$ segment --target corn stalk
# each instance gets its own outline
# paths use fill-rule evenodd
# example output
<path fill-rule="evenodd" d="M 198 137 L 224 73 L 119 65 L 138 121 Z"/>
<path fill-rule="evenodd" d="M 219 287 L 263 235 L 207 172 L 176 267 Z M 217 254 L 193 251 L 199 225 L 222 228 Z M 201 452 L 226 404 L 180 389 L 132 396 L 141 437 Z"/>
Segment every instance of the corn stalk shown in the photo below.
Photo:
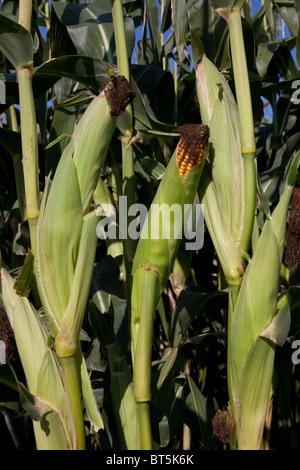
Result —
<path fill-rule="evenodd" d="M 133 108 L 131 102 L 126 109 L 128 114 L 125 126 L 122 131 L 121 143 L 122 147 L 122 168 L 123 194 L 127 199 L 128 207 L 132 206 L 135 202 L 136 197 L 135 192 L 135 178 L 134 169 L 133 148 L 130 142 L 132 138 L 132 131 Z M 126 40 L 125 28 L 123 15 L 122 0 L 112 0 L 112 11 L 118 64 L 118 73 L 126 78 L 130 83 L 130 78 L 129 61 Z M 130 312 L 131 284 L 131 271 L 137 242 L 129 237 L 124 240 L 123 246 L 124 260 L 124 274 L 126 282 L 127 299 Z M 128 218 L 128 225 L 130 222 L 130 218 Z"/>
<path fill-rule="evenodd" d="M 33 48 L 32 51 L 32 61 L 21 64 L 17 67 L 20 104 L 21 133 L 22 147 L 22 155 L 24 178 L 26 205 L 26 214 L 29 224 L 31 244 L 31 248 L 34 254 L 35 248 L 35 230 L 37 219 L 39 212 L 39 198 L 38 157 L 37 130 L 36 113 L 32 87 L 33 61 Z M 19 1 L 19 24 L 22 26 L 31 34 L 32 0 Z"/>

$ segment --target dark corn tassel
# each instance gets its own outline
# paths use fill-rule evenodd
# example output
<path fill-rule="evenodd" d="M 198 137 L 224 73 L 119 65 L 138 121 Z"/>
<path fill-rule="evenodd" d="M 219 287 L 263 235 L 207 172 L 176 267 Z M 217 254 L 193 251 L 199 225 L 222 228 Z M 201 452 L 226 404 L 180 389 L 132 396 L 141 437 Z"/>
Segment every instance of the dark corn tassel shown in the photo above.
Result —
<path fill-rule="evenodd" d="M 210 134 L 208 126 L 201 124 L 185 124 L 177 130 L 181 137 L 178 145 L 177 158 L 177 162 L 180 174 L 183 175 L 189 172 L 193 168 L 200 163 L 203 158 L 205 158 L 209 147 L 209 136 Z"/>
<path fill-rule="evenodd" d="M 285 258 L 285 262 L 288 267 L 291 271 L 299 265 L 300 261 L 300 188 L 295 187 L 293 191 L 293 197 L 292 197 L 290 213 L 288 224 L 287 235 L 286 251 Z"/>

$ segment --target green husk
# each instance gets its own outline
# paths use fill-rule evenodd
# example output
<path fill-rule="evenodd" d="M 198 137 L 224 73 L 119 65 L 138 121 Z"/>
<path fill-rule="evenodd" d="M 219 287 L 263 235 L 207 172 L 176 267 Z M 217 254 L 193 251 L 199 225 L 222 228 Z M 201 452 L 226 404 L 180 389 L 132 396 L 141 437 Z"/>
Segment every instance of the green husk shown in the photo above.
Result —
<path fill-rule="evenodd" d="M 6 270 L 2 268 L 1 273 L 3 302 L 12 328 L 25 375 L 28 389 L 31 395 L 31 405 L 25 403 L 24 405 L 33 418 L 34 431 L 38 450 L 64 450 L 76 447 L 76 438 L 73 434 L 73 420 L 68 393 L 65 386 L 64 377 L 54 352 L 49 345 L 49 335 L 37 312 L 26 297 L 19 296 L 14 289 L 14 280 Z"/>
<path fill-rule="evenodd" d="M 240 124 L 237 105 L 225 77 L 217 69 L 207 57 L 203 57 L 196 70 L 197 93 L 202 121 L 211 128 L 209 162 L 204 169 L 198 196 L 204 205 L 204 215 L 206 224 L 209 231 L 228 285 L 239 286 L 244 272 L 244 254 L 240 247 L 244 224 L 245 216 L 244 189 L 244 165 L 241 153 Z"/>
<path fill-rule="evenodd" d="M 229 346 L 231 350 L 230 374 L 231 390 L 231 410 L 236 423 L 237 448 L 251 450 L 260 449 L 273 371 L 274 356 L 276 346 L 283 344 L 289 331 L 290 319 L 289 307 L 287 302 L 278 304 L 278 296 L 280 285 L 280 271 L 283 253 L 286 228 L 287 213 L 296 177 L 296 170 L 299 164 L 300 151 L 292 157 L 288 172 L 288 177 L 279 202 L 272 214 L 270 219 L 266 220 L 253 256 L 247 268 L 232 317 L 231 328 L 231 341 Z"/>

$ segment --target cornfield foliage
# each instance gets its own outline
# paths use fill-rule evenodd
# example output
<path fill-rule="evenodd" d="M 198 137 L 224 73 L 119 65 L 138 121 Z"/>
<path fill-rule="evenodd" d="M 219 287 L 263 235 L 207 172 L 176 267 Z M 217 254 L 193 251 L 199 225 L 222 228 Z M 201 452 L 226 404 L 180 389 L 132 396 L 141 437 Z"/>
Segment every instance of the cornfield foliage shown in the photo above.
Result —
<path fill-rule="evenodd" d="M 186 450 L 226 450 L 231 449 L 294 450 L 300 447 L 300 361 L 297 353 L 300 343 L 300 184 L 298 172 L 300 153 L 300 4 L 298 0 L 96 0 L 92 1 L 4 0 L 0 3 L 0 241 L 0 449 L 25 450 L 40 449 L 137 450 L 143 449 Z M 201 244 L 193 244 L 179 216 L 188 205 L 192 206 L 194 235 L 201 233 Z M 181 209 L 169 220 L 156 214 L 156 203 Z M 157 229 L 156 238 L 143 236 L 151 224 Z M 201 203 L 204 216 L 196 226 L 195 212 Z M 147 210 L 143 232 L 141 206 Z"/>

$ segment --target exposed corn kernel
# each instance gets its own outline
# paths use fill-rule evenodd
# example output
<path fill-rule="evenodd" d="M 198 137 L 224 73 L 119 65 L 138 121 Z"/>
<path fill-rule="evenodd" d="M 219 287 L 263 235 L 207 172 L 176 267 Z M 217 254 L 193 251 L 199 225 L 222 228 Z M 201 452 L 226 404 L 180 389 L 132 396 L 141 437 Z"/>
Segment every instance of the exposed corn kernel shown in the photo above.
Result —
<path fill-rule="evenodd" d="M 184 175 L 201 162 L 204 157 L 205 159 L 209 146 L 209 127 L 201 124 L 187 124 L 180 127 L 177 131 L 181 135 L 177 152 L 177 162 L 180 174 L 180 175 Z"/>

